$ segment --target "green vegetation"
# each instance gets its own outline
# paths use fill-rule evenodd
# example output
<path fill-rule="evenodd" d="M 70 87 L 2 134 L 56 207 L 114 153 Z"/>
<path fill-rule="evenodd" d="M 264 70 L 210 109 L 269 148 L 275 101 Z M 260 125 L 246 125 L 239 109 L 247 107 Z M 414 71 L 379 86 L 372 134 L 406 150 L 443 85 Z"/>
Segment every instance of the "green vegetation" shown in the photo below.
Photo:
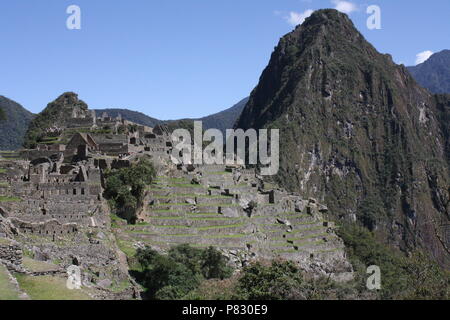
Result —
<path fill-rule="evenodd" d="M 343 239 L 348 250 L 350 260 L 357 272 L 360 281 L 359 288 L 364 288 L 367 275 L 365 274 L 367 266 L 376 265 L 380 267 L 382 274 L 382 288 L 378 294 L 381 299 L 441 299 L 448 300 L 450 297 L 448 289 L 450 286 L 450 273 L 442 269 L 419 251 L 413 253 L 411 257 L 407 258 L 403 253 L 394 250 L 384 244 L 377 241 L 373 233 L 362 227 L 354 225 L 346 225 L 340 228 L 339 234 Z"/>
<path fill-rule="evenodd" d="M 86 293 L 81 290 L 69 290 L 66 285 L 66 279 L 52 276 L 41 276 L 35 277 L 27 275 L 17 274 L 16 277 L 21 289 L 25 291 L 29 295 L 32 300 L 89 300 L 91 299 Z"/>
<path fill-rule="evenodd" d="M 57 270 L 58 267 L 55 265 L 50 263 L 34 260 L 28 257 L 24 257 L 23 260 L 23 266 L 28 270 L 32 272 L 45 272 L 50 271 Z"/>
<path fill-rule="evenodd" d="M 19 300 L 19 296 L 17 290 L 14 286 L 10 281 L 7 270 L 6 269 L 3 265 L 0 265 L 0 301 L 9 300 Z"/>
<path fill-rule="evenodd" d="M 271 265 L 265 266 L 259 263 L 251 265 L 244 270 L 244 274 L 239 280 L 237 291 L 238 296 L 246 300 L 275 300 L 298 299 L 302 299 L 301 291 L 304 286 L 303 276 L 293 262 L 284 262 L 274 261 Z"/>
<path fill-rule="evenodd" d="M 17 197 L 10 197 L 4 196 L 0 196 L 0 202 L 17 202 L 21 201 L 21 199 Z"/>
<path fill-rule="evenodd" d="M 226 258 L 218 251 L 212 247 L 204 249 L 194 248 L 187 245 L 180 245 L 170 249 L 167 255 L 163 255 L 151 249 L 138 250 L 136 256 L 142 271 L 136 274 L 137 279 L 145 288 L 149 299 L 164 300 L 182 299 L 192 291 L 198 288 L 203 281 L 210 279 L 222 279 L 229 278 L 233 271 L 228 267 Z"/>
<path fill-rule="evenodd" d="M 33 114 L 22 107 L 22 106 L 15 102 L 0 95 L 0 150 L 16 150 L 22 146 L 23 141 L 23 137 L 33 116 Z"/>
<path fill-rule="evenodd" d="M 62 127 L 66 122 L 66 120 L 72 116 L 72 112 L 75 108 L 86 113 L 88 109 L 87 104 L 77 98 L 79 97 L 74 93 L 68 92 L 63 94 L 54 101 L 48 104 L 47 107 L 32 120 L 29 125 L 24 138 L 24 148 L 35 148 L 39 142 L 40 143 L 47 138 L 58 137 L 60 136 L 61 132 L 56 132 L 49 134 L 47 131 L 48 128 L 57 127 Z"/>
<path fill-rule="evenodd" d="M 106 179 L 106 186 L 104 194 L 105 198 L 108 199 L 111 206 L 116 212 L 119 217 L 125 219 L 130 223 L 136 223 L 136 211 L 141 204 L 147 185 L 151 184 L 155 176 L 155 171 L 152 164 L 146 160 L 142 160 L 129 168 L 124 168 L 117 170 L 110 171 L 105 173 Z"/>
<path fill-rule="evenodd" d="M 261 263 L 255 263 L 246 267 L 241 274 L 230 279 L 210 281 L 206 281 L 188 296 L 190 299 L 227 300 L 299 300 L 342 299 L 350 296 L 355 291 L 343 284 L 339 284 L 325 278 L 315 279 L 309 278 L 304 275 L 294 262 L 278 261 L 274 261 L 269 264 Z"/>

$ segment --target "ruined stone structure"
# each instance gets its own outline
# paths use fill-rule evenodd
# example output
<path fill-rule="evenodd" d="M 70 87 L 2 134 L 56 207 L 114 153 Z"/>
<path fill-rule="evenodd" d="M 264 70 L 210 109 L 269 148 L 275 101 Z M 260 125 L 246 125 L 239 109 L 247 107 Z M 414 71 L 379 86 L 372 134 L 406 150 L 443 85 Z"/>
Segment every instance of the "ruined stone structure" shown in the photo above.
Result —
<path fill-rule="evenodd" d="M 207 166 L 181 166 L 163 175 L 149 188 L 140 217 L 140 224 L 128 227 L 130 232 L 121 234 L 121 240 L 139 247 L 147 245 L 162 251 L 169 249 L 172 245 L 188 243 L 197 247 L 215 246 L 231 259 L 235 267 L 243 267 L 253 260 L 281 258 L 294 261 L 305 270 L 314 274 L 329 276 L 337 280 L 347 280 L 353 278 L 352 268 L 346 259 L 343 241 L 335 234 L 334 225 L 326 219 L 327 208 L 313 199 L 303 199 L 299 196 L 265 184 L 253 169 L 248 169 L 238 166 L 211 165 Z"/>
<path fill-rule="evenodd" d="M 175 166 L 170 160 L 173 145 L 169 133 L 164 127 L 148 128 L 117 118 L 112 118 L 105 114 L 99 117 L 88 111 L 74 108 L 66 127 L 58 128 L 59 136 L 54 138 L 50 144 L 41 144 L 35 149 L 13 154 L 25 160 L 3 158 L 0 163 L 0 238 L 20 239 L 28 252 L 33 252 L 33 258 L 45 261 L 60 261 L 57 273 L 73 264 L 79 265 L 84 269 L 83 280 L 88 287 L 94 283 L 101 297 L 139 297 L 134 283 L 119 294 L 108 291 L 107 286 L 129 280 L 127 262 L 111 237 L 110 228 L 111 224 L 109 207 L 103 198 L 104 184 L 103 174 L 105 170 L 126 168 L 141 157 L 151 158 L 160 177 L 147 190 L 143 206 L 138 214 L 139 224 L 125 227 L 117 235 L 119 242 L 135 247 L 148 246 L 163 251 L 173 245 L 187 243 L 200 247 L 214 246 L 221 250 L 235 267 L 243 267 L 252 260 L 280 258 L 296 261 L 304 270 L 346 281 L 352 277 L 352 269 L 345 256 L 343 243 L 335 234 L 333 224 L 326 220 L 326 208 L 313 199 L 305 200 L 299 196 L 266 184 L 254 169 L 238 166 L 211 165 L 207 166 L 181 165 Z M 10 250 L 2 256 L 12 256 Z"/>

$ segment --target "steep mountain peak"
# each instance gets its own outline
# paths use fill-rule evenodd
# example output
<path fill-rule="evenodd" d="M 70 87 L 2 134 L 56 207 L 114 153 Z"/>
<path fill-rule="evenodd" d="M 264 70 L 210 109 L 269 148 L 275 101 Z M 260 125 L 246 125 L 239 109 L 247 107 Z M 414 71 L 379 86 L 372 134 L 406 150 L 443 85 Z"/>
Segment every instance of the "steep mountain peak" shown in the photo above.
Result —
<path fill-rule="evenodd" d="M 61 95 L 54 101 L 48 105 L 46 109 L 58 108 L 62 108 L 66 111 L 73 112 L 74 110 L 77 112 L 86 112 L 88 109 L 88 105 L 77 97 L 79 95 L 73 92 L 66 92 Z"/>
<path fill-rule="evenodd" d="M 27 148 L 34 148 L 40 140 L 46 136 L 48 129 L 53 128 L 64 127 L 69 119 L 74 118 L 86 118 L 91 116 L 88 109 L 88 105 L 83 101 L 79 99 L 77 94 L 73 92 L 66 92 L 61 95 L 55 100 L 47 105 L 48 106 L 31 121 L 24 139 L 24 146 Z"/>
<path fill-rule="evenodd" d="M 447 191 L 449 177 L 445 156 L 445 129 L 438 121 L 439 106 L 435 97 L 418 85 L 404 67 L 395 64 L 389 55 L 379 53 L 356 29 L 347 16 L 335 10 L 318 10 L 301 25 L 281 39 L 235 127 L 244 129 L 280 128 L 280 170 L 276 180 L 289 189 L 325 202 L 337 218 L 358 221 L 373 230 L 378 230 L 386 240 L 410 251 L 418 245 L 425 246 L 440 262 L 450 265 L 446 253 L 449 240 L 445 238 L 445 230 L 437 224 L 432 228 L 426 225 L 428 221 L 445 220 L 445 204 L 449 201 Z"/>

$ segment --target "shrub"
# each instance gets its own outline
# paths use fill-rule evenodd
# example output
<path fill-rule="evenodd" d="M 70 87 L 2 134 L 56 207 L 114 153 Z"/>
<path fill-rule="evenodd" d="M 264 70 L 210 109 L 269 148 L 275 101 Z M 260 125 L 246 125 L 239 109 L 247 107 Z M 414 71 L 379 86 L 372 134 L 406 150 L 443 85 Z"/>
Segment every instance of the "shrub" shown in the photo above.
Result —
<path fill-rule="evenodd" d="M 244 272 L 238 283 L 237 291 L 239 299 L 252 300 L 295 300 L 306 299 L 303 291 L 304 283 L 303 277 L 300 271 L 293 262 L 287 261 L 273 261 L 271 265 L 267 266 L 260 263 L 255 263 L 244 269 Z"/>
<path fill-rule="evenodd" d="M 185 297 L 191 292 L 199 287 L 202 282 L 208 279 L 218 278 L 223 279 L 232 275 L 231 269 L 226 264 L 226 258 L 214 248 L 202 249 L 193 248 L 188 245 L 180 245 L 170 249 L 167 255 L 163 255 L 154 250 L 149 248 L 137 250 L 136 257 L 141 266 L 142 274 L 140 277 L 142 284 L 147 290 L 148 297 L 151 299 L 162 300 L 168 300 L 181 299 Z"/>
<path fill-rule="evenodd" d="M 145 160 L 141 160 L 138 164 L 134 165 L 129 168 L 124 168 L 117 170 L 106 172 L 106 184 L 104 194 L 105 198 L 109 200 L 111 207 L 117 211 L 117 215 L 131 223 L 135 223 L 136 219 L 136 212 L 140 203 L 143 199 L 145 187 L 150 184 L 151 184 L 156 174 L 153 165 L 149 162 Z"/>

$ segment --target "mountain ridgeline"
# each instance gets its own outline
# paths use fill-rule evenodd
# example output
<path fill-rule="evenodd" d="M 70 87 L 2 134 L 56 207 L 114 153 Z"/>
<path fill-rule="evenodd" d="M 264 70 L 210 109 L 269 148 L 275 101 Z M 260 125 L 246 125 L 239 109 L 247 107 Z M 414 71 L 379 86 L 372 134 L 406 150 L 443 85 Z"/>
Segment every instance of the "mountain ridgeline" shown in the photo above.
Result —
<path fill-rule="evenodd" d="M 33 114 L 25 109 L 19 104 L 5 97 L 0 96 L 0 150 L 15 150 L 21 147 L 23 143 L 23 138 L 29 124 L 33 117 Z"/>
<path fill-rule="evenodd" d="M 408 69 L 413 76 L 419 84 L 428 89 L 432 92 L 438 94 L 450 94 L 450 50 L 444 50 L 434 54 L 426 61 L 416 66 L 408 67 Z"/>
<path fill-rule="evenodd" d="M 116 117 L 120 115 L 125 119 L 139 124 L 154 127 L 159 124 L 165 124 L 169 126 L 169 128 L 178 128 L 193 127 L 193 121 L 197 120 L 203 122 L 203 126 L 205 130 L 210 129 L 218 129 L 223 132 L 227 129 L 232 129 L 235 123 L 249 99 L 245 98 L 232 107 L 221 112 L 197 119 L 192 119 L 170 120 L 165 121 L 156 119 L 148 116 L 142 113 L 125 109 L 103 109 L 95 110 L 98 117 L 104 112 L 113 117 Z"/>
<path fill-rule="evenodd" d="M 449 214 L 448 125 L 448 115 L 450 96 L 434 96 L 418 85 L 405 67 L 396 65 L 390 56 L 381 54 L 358 32 L 349 18 L 336 10 L 318 10 L 301 25 L 281 39 L 239 119 L 234 127 L 243 129 L 280 128 L 280 172 L 274 179 L 290 190 L 319 199 L 328 205 L 332 214 L 339 220 L 357 221 L 376 232 L 378 238 L 407 252 L 422 248 L 443 265 L 449 266 Z"/>

